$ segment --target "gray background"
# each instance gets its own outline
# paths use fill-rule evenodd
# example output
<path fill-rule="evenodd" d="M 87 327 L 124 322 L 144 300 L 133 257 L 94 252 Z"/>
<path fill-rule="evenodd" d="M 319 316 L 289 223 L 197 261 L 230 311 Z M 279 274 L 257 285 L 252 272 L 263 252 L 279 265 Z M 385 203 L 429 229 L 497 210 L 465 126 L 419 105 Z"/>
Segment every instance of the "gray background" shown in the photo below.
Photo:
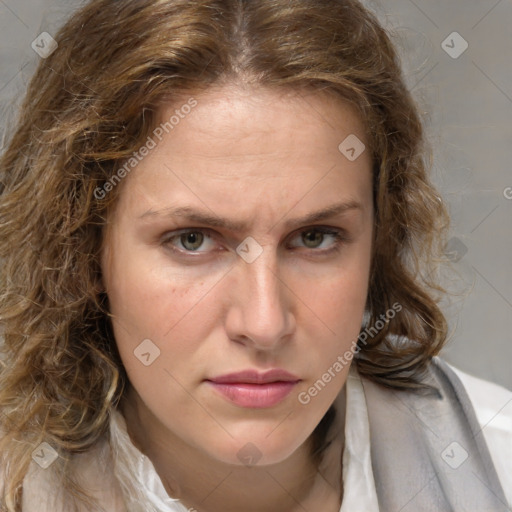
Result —
<path fill-rule="evenodd" d="M 450 340 L 443 353 L 444 357 L 463 371 L 498 383 L 512 389 L 512 261 L 512 171 L 512 0 L 369 0 L 365 3 L 374 10 L 399 47 L 408 83 L 424 114 L 428 135 L 434 151 L 434 180 L 449 205 L 452 218 L 451 241 L 447 250 L 452 260 L 454 272 L 447 274 L 444 282 L 456 295 L 444 304 L 451 328 Z M 32 41 L 43 31 L 53 34 L 69 13 L 83 2 L 67 0 L 0 0 L 0 133 L 12 122 L 13 110 L 23 94 L 24 88 L 40 57 L 31 48 Z M 457 32 L 468 44 L 467 50 L 455 59 L 442 48 L 459 53 L 463 40 L 453 34 Z"/>

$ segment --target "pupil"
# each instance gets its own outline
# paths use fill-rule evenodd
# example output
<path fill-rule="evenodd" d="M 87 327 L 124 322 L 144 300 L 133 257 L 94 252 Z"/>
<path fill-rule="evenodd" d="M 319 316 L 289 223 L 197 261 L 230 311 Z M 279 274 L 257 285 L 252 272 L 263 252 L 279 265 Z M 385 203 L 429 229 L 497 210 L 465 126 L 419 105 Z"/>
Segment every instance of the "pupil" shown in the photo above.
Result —
<path fill-rule="evenodd" d="M 313 241 L 313 246 L 319 245 L 317 244 L 321 242 L 323 235 L 324 234 L 318 231 L 309 231 L 311 232 L 306 232 L 306 245 L 310 246 L 312 246 L 308 244 Z M 314 234 L 313 235 L 313 236 L 310 235 Z"/>
<path fill-rule="evenodd" d="M 191 250 L 196 249 L 201 246 L 202 240 L 202 234 L 197 232 L 192 232 L 194 233 L 188 233 L 183 235 L 183 244 L 187 249 Z M 192 247 L 187 247 L 187 243 L 188 244 L 192 245 Z"/>

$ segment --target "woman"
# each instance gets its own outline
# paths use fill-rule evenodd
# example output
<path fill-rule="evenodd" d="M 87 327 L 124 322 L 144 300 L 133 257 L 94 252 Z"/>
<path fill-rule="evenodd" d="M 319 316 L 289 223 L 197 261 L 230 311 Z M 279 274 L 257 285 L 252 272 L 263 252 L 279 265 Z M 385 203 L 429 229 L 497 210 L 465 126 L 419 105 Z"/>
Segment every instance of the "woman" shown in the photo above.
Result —
<path fill-rule="evenodd" d="M 76 12 L 55 37 L 58 46 L 40 65 L 28 89 L 19 122 L 2 157 L 1 318 L 5 344 L 1 380 L 3 483 L 3 510 L 205 511 L 506 510 L 512 485 L 506 471 L 511 431 L 486 430 L 474 397 L 484 392 L 505 405 L 512 395 L 503 388 L 456 373 L 437 356 L 446 339 L 446 322 L 437 302 L 442 290 L 433 280 L 447 225 L 446 209 L 428 177 L 421 121 L 403 82 L 398 60 L 387 35 L 370 13 L 353 0 L 198 0 L 92 1 Z"/>

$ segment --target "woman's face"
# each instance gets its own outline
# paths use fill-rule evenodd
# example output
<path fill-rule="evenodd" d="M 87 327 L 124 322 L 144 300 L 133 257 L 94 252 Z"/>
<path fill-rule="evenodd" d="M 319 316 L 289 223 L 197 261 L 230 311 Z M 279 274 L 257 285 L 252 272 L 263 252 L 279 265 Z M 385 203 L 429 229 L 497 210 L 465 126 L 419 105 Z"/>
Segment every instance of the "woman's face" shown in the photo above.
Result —
<path fill-rule="evenodd" d="M 359 334 L 367 295 L 372 243 L 373 217 L 370 151 L 362 149 L 359 141 L 366 143 L 362 124 L 350 106 L 317 93 L 290 96 L 265 89 L 244 90 L 227 85 L 161 108 L 158 121 L 168 125 L 155 131 L 139 164 L 124 179 L 118 205 L 107 231 L 102 263 L 116 341 L 134 391 L 151 421 L 172 438 L 226 463 L 243 464 L 247 454 L 260 464 L 278 463 L 288 457 L 307 440 L 346 382 L 350 358 L 345 355 Z M 270 375 L 268 383 L 253 383 L 246 377 L 234 377 L 231 383 L 211 382 L 231 373 L 251 370 L 260 374 L 279 368 L 292 376 Z"/>

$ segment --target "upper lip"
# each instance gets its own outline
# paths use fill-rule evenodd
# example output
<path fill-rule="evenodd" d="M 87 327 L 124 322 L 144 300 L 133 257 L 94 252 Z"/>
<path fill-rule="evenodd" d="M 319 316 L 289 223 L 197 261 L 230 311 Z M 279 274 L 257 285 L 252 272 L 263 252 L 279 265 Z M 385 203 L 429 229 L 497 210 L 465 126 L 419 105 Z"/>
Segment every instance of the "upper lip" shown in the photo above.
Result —
<path fill-rule="evenodd" d="M 282 369 L 272 369 L 263 373 L 250 369 L 243 371 L 232 373 L 209 379 L 206 379 L 218 383 L 247 383 L 262 384 L 276 382 L 295 382 L 300 380 L 298 377 Z"/>

